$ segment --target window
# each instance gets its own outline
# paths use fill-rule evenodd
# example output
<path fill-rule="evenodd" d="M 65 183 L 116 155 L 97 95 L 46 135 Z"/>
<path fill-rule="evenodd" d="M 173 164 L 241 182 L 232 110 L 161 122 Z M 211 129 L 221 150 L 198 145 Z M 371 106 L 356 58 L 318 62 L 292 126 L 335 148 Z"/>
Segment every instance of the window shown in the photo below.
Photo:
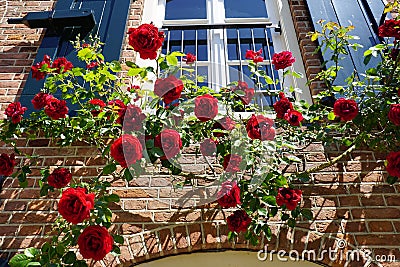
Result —
<path fill-rule="evenodd" d="M 270 63 L 273 53 L 288 50 L 293 52 L 297 60 L 295 67 L 297 71 L 304 73 L 304 70 L 296 37 L 287 1 L 279 0 L 248 0 L 244 3 L 240 0 L 145 0 L 144 12 L 142 24 L 152 22 L 158 27 L 164 29 L 166 35 L 165 42 L 162 49 L 164 54 L 170 51 L 181 51 L 194 54 L 198 57 L 194 67 L 196 74 L 207 76 L 206 84 L 215 89 L 235 81 L 243 80 L 254 87 L 254 83 L 248 77 L 249 73 L 245 58 L 246 50 L 257 50 L 262 49 L 264 60 L 261 64 L 265 71 L 275 80 L 280 75 Z M 286 79 L 284 87 L 292 85 L 303 90 L 303 94 L 296 97 L 311 101 L 310 93 L 304 79 L 296 80 Z M 256 89 L 260 96 L 258 100 L 263 106 L 271 104 L 276 100 L 262 97 L 262 90 L 280 90 L 283 86 L 279 84 Z"/>

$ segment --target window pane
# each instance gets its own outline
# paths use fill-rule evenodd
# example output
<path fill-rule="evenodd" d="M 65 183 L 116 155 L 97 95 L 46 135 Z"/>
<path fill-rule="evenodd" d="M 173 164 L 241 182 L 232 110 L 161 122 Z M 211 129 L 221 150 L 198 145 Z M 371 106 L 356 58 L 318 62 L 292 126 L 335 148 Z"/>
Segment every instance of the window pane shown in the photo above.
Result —
<path fill-rule="evenodd" d="M 166 9 L 165 19 L 168 20 L 191 19 L 206 19 L 207 15 L 206 14 L 206 0 L 167 0 Z"/>
<path fill-rule="evenodd" d="M 162 53 L 165 54 L 172 51 L 181 51 L 185 53 L 191 53 L 195 55 L 198 61 L 208 61 L 207 38 L 207 30 L 170 30 L 169 32 L 165 30 L 166 37 L 162 49 Z"/>
<path fill-rule="evenodd" d="M 244 18 L 263 17 L 267 17 L 266 5 L 264 0 L 249 0 L 245 1 L 241 0 L 224 0 L 225 6 L 225 17 L 228 18 Z"/>

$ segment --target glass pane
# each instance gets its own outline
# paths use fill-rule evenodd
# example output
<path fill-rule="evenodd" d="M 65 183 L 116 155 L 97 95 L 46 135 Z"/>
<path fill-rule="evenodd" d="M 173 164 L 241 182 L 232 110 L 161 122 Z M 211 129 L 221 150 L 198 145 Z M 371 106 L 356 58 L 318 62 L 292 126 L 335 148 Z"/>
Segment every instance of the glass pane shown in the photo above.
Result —
<path fill-rule="evenodd" d="M 191 19 L 206 19 L 207 16 L 206 11 L 206 0 L 167 0 L 166 6 L 166 10 L 165 19 L 168 20 Z"/>
<path fill-rule="evenodd" d="M 208 61 L 207 38 L 207 30 L 184 30 L 182 35 L 182 30 L 170 30 L 169 32 L 165 31 L 166 37 L 162 49 L 162 53 L 165 54 L 172 51 L 181 51 L 185 53 L 191 53 L 195 55 L 198 61 Z M 197 53 L 196 50 L 196 43 L 197 45 Z M 197 36 L 197 42 L 195 41 Z M 167 52 L 167 47 L 169 49 Z"/>
<path fill-rule="evenodd" d="M 263 17 L 267 17 L 267 12 L 265 2 L 264 0 L 249 0 L 245 1 L 241 0 L 224 0 L 225 6 L 225 17 L 228 18 L 244 18 Z"/>

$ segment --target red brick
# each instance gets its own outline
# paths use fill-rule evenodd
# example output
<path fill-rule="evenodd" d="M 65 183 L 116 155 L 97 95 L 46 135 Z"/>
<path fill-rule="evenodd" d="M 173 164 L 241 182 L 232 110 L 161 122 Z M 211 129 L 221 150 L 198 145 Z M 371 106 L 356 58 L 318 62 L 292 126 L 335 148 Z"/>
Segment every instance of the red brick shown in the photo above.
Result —
<path fill-rule="evenodd" d="M 392 232 L 393 230 L 393 229 L 392 225 L 390 221 L 369 221 L 368 224 L 369 228 L 371 232 Z"/>
<path fill-rule="evenodd" d="M 351 210 L 353 217 L 354 218 L 359 219 L 357 218 L 374 219 L 396 219 L 400 217 L 400 209 L 390 208 L 372 208 L 368 209 L 353 209 Z"/>

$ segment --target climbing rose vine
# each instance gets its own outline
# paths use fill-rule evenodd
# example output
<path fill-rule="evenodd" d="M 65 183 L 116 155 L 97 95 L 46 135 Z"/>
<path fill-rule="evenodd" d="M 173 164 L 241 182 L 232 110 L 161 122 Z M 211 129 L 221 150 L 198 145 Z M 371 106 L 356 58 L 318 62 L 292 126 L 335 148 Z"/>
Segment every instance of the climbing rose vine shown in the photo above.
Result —
<path fill-rule="evenodd" d="M 336 85 L 342 55 L 348 52 L 345 47 L 358 48 L 349 32 L 353 27 L 343 27 L 331 22 L 321 22 L 322 31 L 308 34 L 314 40 L 320 38 L 321 50 L 330 49 L 332 64 L 315 77 L 324 83 L 325 89 L 309 103 L 294 96 L 300 92 L 297 88 L 286 87 L 278 80 L 274 80 L 267 74 L 262 50 L 247 50 L 245 56 L 253 82 L 239 80 L 216 88 L 197 85 L 206 78 L 194 76 L 197 55 L 176 51 L 166 54 L 159 53 L 165 34 L 151 24 L 144 24 L 128 30 L 128 43 L 142 59 L 154 60 L 157 67 L 140 67 L 133 62 L 125 62 L 127 71 L 124 75 L 119 61 L 106 62 L 101 52 L 101 44 L 98 40 L 88 43 L 78 41 L 74 42 L 77 58 L 82 63 L 75 66 L 65 58 L 52 58 L 46 55 L 43 60 L 32 66 L 32 77 L 38 80 L 45 79 L 44 87 L 31 99 L 31 106 L 25 108 L 18 102 L 10 103 L 4 112 L 5 118 L 1 121 L 0 139 L 15 150 L 0 155 L 0 175 L 9 176 L 18 180 L 25 187 L 33 168 L 40 164 L 40 155 L 25 155 L 17 149 L 15 139 L 20 138 L 34 139 L 38 136 L 50 138 L 62 148 L 79 141 L 95 147 L 106 162 L 96 178 L 86 181 L 67 168 L 59 166 L 45 167 L 41 170 L 40 191 L 42 198 L 52 191 L 60 192 L 58 207 L 59 217 L 52 228 L 57 234 L 41 247 L 29 248 L 27 253 L 16 255 L 10 262 L 10 266 L 21 266 L 21 261 L 38 266 L 87 266 L 87 260 L 100 261 L 109 253 L 120 254 L 119 246 L 125 242 L 124 237 L 110 231 L 113 221 L 109 204 L 120 201 L 118 195 L 110 193 L 110 179 L 131 181 L 145 173 L 149 164 L 160 166 L 174 178 L 176 190 L 193 186 L 198 174 L 185 171 L 180 162 L 187 148 L 195 149 L 209 166 L 211 187 L 216 187 L 215 195 L 206 201 L 216 201 L 221 208 L 233 210 L 226 220 L 230 239 L 234 239 L 241 232 L 245 232 L 245 237 L 256 244 L 261 233 L 271 239 L 270 219 L 276 216 L 293 228 L 299 215 L 311 221 L 313 213 L 302 206 L 302 192 L 295 184 L 308 183 L 311 174 L 342 160 L 353 150 L 360 147 L 388 151 L 386 162 L 389 183 L 395 183 L 400 174 L 400 152 L 397 145 L 400 134 L 400 99 L 397 86 L 400 82 L 399 56 L 398 51 L 400 43 L 390 38 L 399 38 L 398 20 L 388 20 L 379 29 L 380 36 L 386 38 L 385 42 L 365 51 L 365 63 L 375 56 L 381 62 L 368 70 L 364 79 L 348 78 L 348 84 Z M 346 147 L 345 152 L 326 164 L 295 172 L 287 171 L 291 165 L 301 162 L 296 153 L 313 142 L 321 142 L 325 145 L 338 144 Z M 302 76 L 292 67 L 296 60 L 290 51 L 281 51 L 274 54 L 271 62 L 281 80 L 291 76 L 295 79 Z M 259 107 L 261 96 L 276 100 L 271 107 Z M 280 92 L 266 89 L 274 83 L 282 85 Z M 217 172 L 210 159 L 220 168 Z M 76 258 L 75 251 L 80 253 L 82 259 Z M 180 182 L 179 177 L 184 177 L 184 183 Z"/>

